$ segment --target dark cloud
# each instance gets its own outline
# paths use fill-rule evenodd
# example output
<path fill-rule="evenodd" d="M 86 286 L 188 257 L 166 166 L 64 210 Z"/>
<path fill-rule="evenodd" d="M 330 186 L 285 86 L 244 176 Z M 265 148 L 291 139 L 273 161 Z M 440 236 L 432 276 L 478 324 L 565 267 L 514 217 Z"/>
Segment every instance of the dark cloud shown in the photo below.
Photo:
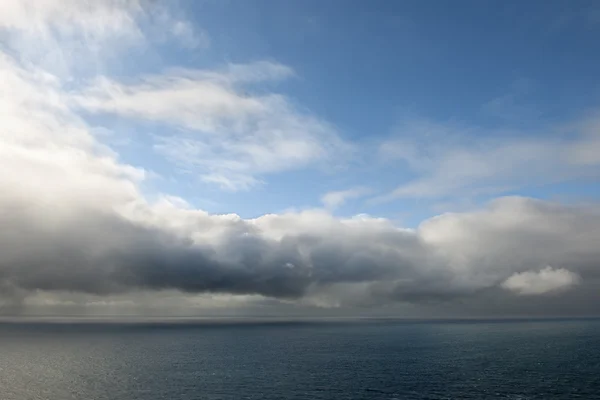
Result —
<path fill-rule="evenodd" d="M 357 237 L 325 238 L 314 233 L 309 236 L 290 233 L 277 240 L 257 233 L 250 234 L 235 228 L 228 231 L 216 244 L 196 243 L 155 227 L 145 226 L 117 215 L 88 211 L 69 221 L 56 224 L 49 230 L 43 217 L 24 213 L 13 213 L 0 216 L 0 224 L 7 228 L 0 239 L 0 265 L 2 280 L 22 289 L 56 291 L 77 291 L 103 295 L 137 289 L 159 290 L 164 289 L 176 289 L 186 292 L 219 292 L 237 294 L 259 294 L 272 297 L 289 298 L 300 298 L 310 285 L 326 285 L 331 283 L 368 281 L 396 275 L 402 270 L 414 267 L 392 249 L 376 251 L 378 243 L 366 241 L 360 243 Z"/>

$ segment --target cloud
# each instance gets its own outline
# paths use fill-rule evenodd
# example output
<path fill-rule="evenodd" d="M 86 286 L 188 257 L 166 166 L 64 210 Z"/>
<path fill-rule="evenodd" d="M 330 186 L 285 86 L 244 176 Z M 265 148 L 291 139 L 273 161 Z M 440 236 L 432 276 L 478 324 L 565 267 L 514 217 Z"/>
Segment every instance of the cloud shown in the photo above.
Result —
<path fill-rule="evenodd" d="M 35 69 L 27 69 L 5 56 L 0 58 L 1 88 L 0 104 L 5 113 L 0 144 L 0 155 L 12 174 L 0 174 L 0 223 L 3 228 L 0 238 L 0 283 L 13 305 L 42 294 L 80 293 L 108 299 L 149 292 L 209 293 L 261 297 L 328 307 L 352 307 L 391 304 L 450 304 L 467 299 L 480 305 L 512 304 L 510 291 L 496 292 L 519 277 L 548 265 L 567 270 L 581 277 L 580 288 L 588 293 L 597 287 L 600 232 L 600 211 L 594 206 L 571 207 L 524 198 L 502 198 L 477 211 L 441 215 L 425 221 L 415 230 L 399 228 L 386 219 L 368 217 L 339 219 L 322 210 L 268 215 L 246 220 L 236 215 L 211 215 L 170 196 L 151 204 L 138 189 L 146 173 L 119 161 L 117 155 L 95 139 L 86 123 L 71 109 L 71 100 L 54 77 Z M 564 292 L 574 307 L 592 307 L 597 297 L 575 298 Z M 499 296 L 486 303 L 489 295 Z"/>
<path fill-rule="evenodd" d="M 554 269 L 549 266 L 539 271 L 528 271 L 514 274 L 502 283 L 502 287 L 506 289 L 522 295 L 537 295 L 568 288 L 579 283 L 580 279 L 578 275 L 564 268 L 558 269 Z"/>
<path fill-rule="evenodd" d="M 104 70 L 107 64 L 116 62 L 124 50 L 129 50 L 133 46 L 141 46 L 147 49 L 153 44 L 167 43 L 179 45 L 185 48 L 209 47 L 210 42 L 208 35 L 203 31 L 193 26 L 174 9 L 172 2 L 136 0 L 103 0 L 93 1 L 71 0 L 5 0 L 0 3 L 0 32 L 5 49 L 10 51 L 22 61 L 44 67 L 48 71 L 67 79 L 72 79 L 74 74 L 91 76 L 98 71 Z"/>
<path fill-rule="evenodd" d="M 366 195 L 371 192 L 368 188 L 364 187 L 357 187 L 349 189 L 340 191 L 332 191 L 325 194 L 321 197 L 321 202 L 329 209 L 333 209 L 339 207 L 344 204 L 347 200 L 361 197 Z"/>
<path fill-rule="evenodd" d="M 70 107 L 71 99 L 65 95 L 56 79 L 37 70 L 26 69 L 4 56 L 0 64 L 2 93 L 17 94 L 0 96 L 1 107 L 7 111 L 0 140 L 0 154 L 13 173 L 0 175 L 0 224 L 4 227 L 0 239 L 0 280 L 6 292 L 18 294 L 20 300 L 36 293 L 85 293 L 100 297 L 152 291 L 248 295 L 334 306 L 372 305 L 399 302 L 419 304 L 466 298 L 477 300 L 480 293 L 496 289 L 516 274 L 536 269 L 543 265 L 560 265 L 581 276 L 582 286 L 593 285 L 598 276 L 597 265 L 600 215 L 595 208 L 575 208 L 521 198 L 505 198 L 492 203 L 489 208 L 475 212 L 442 215 L 424 222 L 417 230 L 404 230 L 381 218 L 338 219 L 323 211 L 266 215 L 247 221 L 235 215 L 211 215 L 170 196 L 155 203 L 148 202 L 138 189 L 145 172 L 121 163 L 113 152 L 98 142 L 82 119 Z"/>
<path fill-rule="evenodd" d="M 34 63 L 3 49 L 0 58 L 0 106 L 1 112 L 0 157 L 7 172 L 0 176 L 0 303 L 15 311 L 24 306 L 92 304 L 96 307 L 123 307 L 152 298 L 155 303 L 186 304 L 206 300 L 217 308 L 238 307 L 240 303 L 251 303 L 258 307 L 306 305 L 316 307 L 356 308 L 398 304 L 423 307 L 457 307 L 485 313 L 500 308 L 504 314 L 527 308 L 531 314 L 547 312 L 548 302 L 557 301 L 565 313 L 597 309 L 599 299 L 600 211 L 593 205 L 575 207 L 518 197 L 500 198 L 480 210 L 442 215 L 424 221 L 416 230 L 400 228 L 387 219 L 364 216 L 340 219 L 323 210 L 269 214 L 247 220 L 235 215 L 212 215 L 170 195 L 151 202 L 142 190 L 148 171 L 124 163 L 80 115 L 81 109 L 147 120 L 185 132 L 159 136 L 156 147 L 204 177 L 236 187 L 251 185 L 264 174 L 314 164 L 347 147 L 332 127 L 279 94 L 254 92 L 253 85 L 292 77 L 291 68 L 269 61 L 201 71 L 177 70 L 124 83 L 103 76 L 82 91 L 67 84 L 63 75 L 48 70 L 46 62 Z M 580 140 L 566 152 L 552 153 L 571 165 L 594 166 L 596 157 Z M 436 177 L 440 157 L 420 157 L 419 146 L 403 154 L 411 165 Z M 578 290 L 562 290 L 555 296 L 530 296 L 525 303 L 520 293 L 566 285 L 568 273 L 578 277 Z M 82 26 L 77 18 L 88 12 L 79 11 L 67 24 L 84 36 L 87 26 L 104 26 L 103 14 L 93 13 L 95 20 Z M 38 10 L 32 1 L 33 11 L 42 13 L 41 21 L 66 19 L 69 13 L 50 17 L 56 11 Z M 13 14 L 11 29 L 24 31 L 29 29 Z M 135 32 L 135 24 L 123 17 L 125 30 Z M 548 264 L 556 269 L 535 273 Z M 486 161 L 476 157 L 470 164 Z"/>
<path fill-rule="evenodd" d="M 132 15 L 143 12 L 140 2 L 133 0 L 102 0 L 94 2 L 89 2 L 77 0 L 48 0 L 44 1 L 26 0 L 8 0 L 2 2 L 0 16 L 0 26 L 22 32 L 31 32 L 41 38 L 54 34 L 52 30 L 66 31 L 71 34 L 77 33 L 86 36 L 106 36 L 117 35 L 121 37 L 126 36 L 138 36 L 140 32 Z"/>
<path fill-rule="evenodd" d="M 185 171 L 197 174 L 204 181 L 218 184 L 224 189 L 243 190 L 259 183 L 262 175 L 327 163 L 346 156 L 352 147 L 341 139 L 333 126 L 309 113 L 300 111 L 284 96 L 272 93 L 252 94 L 250 86 L 260 82 L 284 79 L 295 73 L 285 65 L 263 61 L 250 64 L 231 64 L 220 70 L 174 70 L 161 75 L 148 76 L 138 83 L 126 85 L 104 78 L 98 78 L 93 86 L 73 96 L 73 103 L 91 112 L 114 114 L 133 119 L 150 121 L 180 128 L 180 132 L 169 130 L 169 134 L 158 134 L 153 148 Z"/>
<path fill-rule="evenodd" d="M 444 198 L 453 197 L 459 192 L 461 196 L 492 195 L 531 185 L 539 185 L 563 182 L 579 178 L 599 178 L 598 171 L 600 148 L 600 120 L 594 116 L 555 129 L 550 134 L 532 135 L 528 132 L 485 132 L 475 127 L 464 127 L 438 124 L 426 121 L 415 121 L 407 124 L 400 129 L 406 136 L 400 139 L 391 139 L 380 145 L 380 153 L 388 162 L 401 161 L 415 173 L 415 179 L 401 185 L 378 200 L 387 201 L 397 198 Z"/>

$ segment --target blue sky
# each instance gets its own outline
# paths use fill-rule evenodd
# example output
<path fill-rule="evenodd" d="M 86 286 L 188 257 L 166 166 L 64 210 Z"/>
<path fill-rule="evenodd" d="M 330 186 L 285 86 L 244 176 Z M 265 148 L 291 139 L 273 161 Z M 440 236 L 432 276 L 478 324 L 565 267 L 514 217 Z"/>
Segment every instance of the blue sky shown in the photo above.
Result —
<path fill-rule="evenodd" d="M 231 64 L 245 64 L 264 61 L 286 66 L 294 72 L 284 79 L 247 85 L 243 90 L 255 95 L 274 93 L 285 96 L 297 111 L 329 125 L 341 139 L 356 148 L 325 166 L 306 165 L 277 169 L 255 176 L 262 182 L 245 188 L 226 188 L 197 179 L 198 171 L 182 173 L 153 148 L 154 142 L 146 138 L 118 147 L 122 160 L 158 173 L 161 177 L 148 183 L 151 189 L 178 195 L 197 206 L 219 214 L 233 212 L 247 218 L 284 210 L 322 207 L 321 197 L 331 191 L 363 190 L 333 211 L 340 216 L 364 213 L 401 220 L 411 227 L 446 206 L 450 211 L 477 204 L 501 194 L 519 194 L 547 199 L 562 193 L 583 201 L 598 195 L 586 172 L 576 172 L 555 182 L 542 171 L 525 180 L 506 178 L 505 187 L 476 195 L 460 191 L 432 196 L 413 196 L 371 201 L 372 197 L 385 196 L 397 187 L 419 178 L 422 172 L 412 170 L 403 159 L 383 161 L 378 149 L 382 143 L 397 139 L 417 141 L 434 134 L 442 143 L 454 134 L 463 147 L 486 140 L 525 140 L 551 140 L 564 134 L 563 127 L 592 117 L 600 101 L 597 73 L 600 68 L 600 15 L 595 2 L 439 2 L 254 1 L 250 2 L 217 1 L 183 2 L 176 12 L 187 19 L 206 40 L 207 44 L 190 49 L 161 43 L 104 68 L 119 81 L 145 74 L 160 74 L 173 67 L 212 70 Z M 116 131 L 138 131 L 164 135 L 175 128 L 115 115 L 93 115 L 103 126 Z M 436 126 L 428 133 L 425 125 Z"/>

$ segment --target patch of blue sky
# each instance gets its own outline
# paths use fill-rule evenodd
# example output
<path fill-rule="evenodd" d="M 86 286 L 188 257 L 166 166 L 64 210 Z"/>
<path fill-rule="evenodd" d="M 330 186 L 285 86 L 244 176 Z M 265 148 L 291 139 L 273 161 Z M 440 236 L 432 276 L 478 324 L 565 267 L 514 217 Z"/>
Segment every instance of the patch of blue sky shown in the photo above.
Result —
<path fill-rule="evenodd" d="M 383 202 L 370 202 L 370 197 L 388 194 L 398 187 L 419 178 L 420 171 L 409 168 L 405 161 L 383 162 L 378 151 L 379 144 L 392 138 L 415 140 L 422 133 L 397 128 L 408 120 L 427 121 L 461 134 L 466 144 L 487 139 L 544 139 L 552 137 L 555 126 L 566 126 L 593 113 L 600 103 L 598 72 L 600 68 L 600 23 L 595 2 L 532 1 L 528 2 L 418 2 L 276 1 L 258 0 L 250 2 L 180 2 L 180 11 L 198 31 L 207 34 L 207 42 L 192 49 L 166 42 L 139 48 L 116 64 L 107 66 L 104 72 L 122 83 L 145 74 L 161 74 L 171 68 L 220 69 L 230 63 L 242 64 L 267 60 L 293 68 L 295 75 L 287 79 L 253 84 L 244 89 L 250 94 L 271 93 L 283 94 L 298 111 L 331 125 L 340 137 L 358 149 L 353 156 L 341 161 L 343 168 L 327 171 L 310 163 L 297 168 L 284 168 L 254 175 L 260 183 L 242 191 L 224 190 L 199 178 L 197 171 L 183 171 L 156 151 L 154 137 L 168 135 L 175 127 L 164 124 L 150 124 L 131 117 L 87 116 L 116 133 L 129 132 L 135 139 L 117 146 L 123 161 L 154 171 L 162 177 L 149 183 L 158 190 L 175 194 L 211 212 L 235 212 L 245 217 L 294 208 L 322 207 L 321 197 L 328 192 L 368 186 L 370 193 L 349 200 L 332 212 L 342 215 L 365 213 L 403 219 L 414 227 L 420 219 L 439 213 L 441 205 L 476 205 L 498 195 L 517 194 L 545 198 L 560 190 L 595 197 L 598 189 L 589 181 L 547 183 L 553 179 L 534 179 L 485 195 L 463 193 L 461 186 L 441 196 L 396 198 Z"/>

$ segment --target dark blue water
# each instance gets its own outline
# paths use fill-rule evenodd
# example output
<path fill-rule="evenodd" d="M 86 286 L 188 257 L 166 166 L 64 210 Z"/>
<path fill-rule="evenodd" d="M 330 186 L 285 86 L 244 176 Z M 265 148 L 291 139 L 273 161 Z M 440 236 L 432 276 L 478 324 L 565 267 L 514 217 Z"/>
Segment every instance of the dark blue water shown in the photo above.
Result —
<path fill-rule="evenodd" d="M 0 400 L 54 399 L 116 400 L 151 399 L 502 399 L 600 399 L 600 322 L 592 320 L 575 321 L 422 323 L 383 321 L 320 323 L 262 323 L 92 324 L 0 323 Z"/>

